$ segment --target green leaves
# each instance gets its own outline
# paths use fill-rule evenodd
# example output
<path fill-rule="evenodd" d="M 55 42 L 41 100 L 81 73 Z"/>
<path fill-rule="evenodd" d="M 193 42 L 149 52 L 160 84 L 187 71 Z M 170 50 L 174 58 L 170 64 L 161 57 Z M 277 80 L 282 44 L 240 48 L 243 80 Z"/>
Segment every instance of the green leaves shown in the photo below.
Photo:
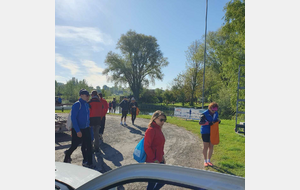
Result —
<path fill-rule="evenodd" d="M 167 66 L 168 64 L 167 58 L 163 57 L 163 55 L 159 48 L 156 38 L 152 36 L 147 36 L 143 34 L 138 34 L 134 31 L 130 30 L 125 34 L 122 35 L 117 44 L 117 49 L 120 49 L 122 55 L 111 52 L 108 53 L 105 62 L 107 67 L 102 74 L 108 75 L 108 73 L 111 73 L 109 80 L 115 82 L 115 84 L 128 84 L 134 94 L 134 97 L 138 100 L 141 91 L 143 87 L 148 86 L 150 83 L 155 84 L 156 79 L 162 80 L 164 76 L 160 68 Z"/>

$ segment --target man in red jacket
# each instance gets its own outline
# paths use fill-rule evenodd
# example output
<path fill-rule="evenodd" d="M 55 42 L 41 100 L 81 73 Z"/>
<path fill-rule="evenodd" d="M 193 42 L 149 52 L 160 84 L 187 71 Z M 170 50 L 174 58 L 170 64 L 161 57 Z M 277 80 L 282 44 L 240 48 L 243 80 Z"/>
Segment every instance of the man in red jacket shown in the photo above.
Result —
<path fill-rule="evenodd" d="M 95 152 L 99 152 L 99 131 L 101 127 L 101 114 L 103 107 L 102 109 L 102 104 L 97 94 L 97 91 L 92 91 L 91 96 L 92 94 L 92 99 L 88 102 L 90 107 L 90 126 L 92 126 L 94 135 L 94 150 Z"/>
<path fill-rule="evenodd" d="M 101 126 L 99 130 L 100 138 L 102 141 L 103 143 L 103 135 L 105 126 L 105 122 L 106 118 L 105 117 L 107 113 L 108 109 L 108 104 L 106 100 L 102 98 L 104 97 L 103 96 L 102 93 L 99 93 L 100 100 L 102 107 L 100 114 L 101 120 L 101 124 L 100 124 Z"/>

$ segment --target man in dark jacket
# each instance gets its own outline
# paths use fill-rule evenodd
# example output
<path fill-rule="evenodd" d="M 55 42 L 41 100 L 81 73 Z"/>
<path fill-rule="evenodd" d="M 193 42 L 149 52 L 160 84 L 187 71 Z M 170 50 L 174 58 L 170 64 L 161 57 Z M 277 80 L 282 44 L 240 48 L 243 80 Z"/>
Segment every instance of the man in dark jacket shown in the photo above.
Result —
<path fill-rule="evenodd" d="M 127 98 L 126 95 L 119 105 L 122 109 L 122 112 L 121 123 L 119 124 L 123 125 L 122 123 L 123 117 L 124 119 L 124 125 L 126 125 L 126 117 L 128 113 L 129 107 L 129 101 L 128 103 Z"/>
<path fill-rule="evenodd" d="M 65 151 L 65 155 L 64 162 L 70 163 L 71 161 L 71 157 L 70 157 L 73 152 L 78 146 L 81 142 L 82 144 L 81 149 L 83 157 L 84 163 L 83 161 L 83 166 L 86 166 L 90 168 L 93 168 L 92 152 L 91 133 L 89 125 L 90 125 L 89 115 L 90 115 L 88 102 L 89 98 L 89 93 L 86 89 L 81 89 L 79 93 L 80 97 L 78 101 L 73 104 L 71 112 L 72 128 L 72 142 L 71 147 L 67 150 Z"/>
<path fill-rule="evenodd" d="M 99 132 L 101 125 L 101 113 L 100 113 L 102 109 L 102 105 L 100 101 L 98 95 L 96 90 L 92 91 L 92 99 L 88 102 L 90 107 L 90 125 L 93 129 L 94 137 L 94 150 L 95 152 L 99 152 Z"/>
<path fill-rule="evenodd" d="M 102 142 L 103 140 L 103 135 L 105 127 L 106 116 L 108 109 L 108 104 L 106 100 L 102 98 L 104 97 L 103 96 L 102 93 L 99 93 L 99 96 L 101 104 L 101 109 L 100 114 L 101 120 L 101 124 L 100 124 L 101 126 L 99 130 L 100 138 Z"/>
<path fill-rule="evenodd" d="M 113 98 L 112 105 L 113 109 L 113 113 L 115 113 L 116 105 L 116 100 L 117 99 Z"/>
<path fill-rule="evenodd" d="M 129 108 L 131 112 L 132 119 L 132 123 L 134 126 L 134 122 L 136 118 L 136 112 L 138 105 L 134 98 L 135 97 L 132 97 L 131 102 Z"/>

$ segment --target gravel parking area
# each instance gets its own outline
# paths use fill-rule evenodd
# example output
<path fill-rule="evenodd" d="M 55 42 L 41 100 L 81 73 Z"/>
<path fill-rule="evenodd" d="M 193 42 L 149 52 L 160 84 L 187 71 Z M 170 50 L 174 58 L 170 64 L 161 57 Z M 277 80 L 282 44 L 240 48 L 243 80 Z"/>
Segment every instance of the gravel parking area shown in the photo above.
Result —
<path fill-rule="evenodd" d="M 121 166 L 137 163 L 133 158 L 133 151 L 138 142 L 142 139 L 146 131 L 149 120 L 145 119 L 137 118 L 134 125 L 132 125 L 130 119 L 127 117 L 127 126 L 120 125 L 120 116 L 116 115 L 106 115 L 106 123 L 103 137 L 104 141 L 100 146 L 101 151 L 93 156 L 94 162 L 97 168 L 97 170 L 103 173 Z M 203 162 L 204 162 L 202 154 L 202 142 L 199 137 L 181 127 L 167 123 L 165 123 L 162 130 L 166 140 L 164 150 L 165 154 L 166 164 L 193 168 L 204 169 Z M 71 136 L 69 130 L 64 132 L 55 134 L 55 161 L 63 162 L 64 156 L 64 151 L 70 147 L 71 143 Z M 73 153 L 71 157 L 72 159 L 72 164 L 81 165 L 82 163 L 82 156 L 80 146 Z M 134 183 L 123 186 L 126 189 L 146 189 L 147 183 Z M 166 185 L 161 189 L 182 189 L 170 185 Z M 66 120 L 68 114 L 64 113 L 57 114 Z"/>

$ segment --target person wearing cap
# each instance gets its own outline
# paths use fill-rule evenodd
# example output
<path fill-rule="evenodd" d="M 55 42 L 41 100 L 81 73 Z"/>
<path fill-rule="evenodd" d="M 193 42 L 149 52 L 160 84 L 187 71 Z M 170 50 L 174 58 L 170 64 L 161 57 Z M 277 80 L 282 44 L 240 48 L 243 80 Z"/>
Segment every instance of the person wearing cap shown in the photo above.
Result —
<path fill-rule="evenodd" d="M 213 146 L 214 146 L 210 141 L 210 126 L 217 122 L 221 122 L 219 118 L 218 119 L 218 114 L 217 109 L 218 111 L 218 104 L 215 102 L 213 102 L 209 104 L 208 109 L 201 114 L 200 118 L 199 125 L 201 125 L 201 134 L 203 142 L 203 148 L 204 164 L 205 168 L 207 166 L 213 166 L 213 165 L 210 160 L 212 156 L 213 150 Z"/>
<path fill-rule="evenodd" d="M 102 104 L 96 91 L 95 90 L 91 92 L 92 98 L 88 103 L 89 103 L 90 111 L 90 126 L 91 126 L 93 130 L 94 140 L 94 150 L 95 152 L 99 152 L 99 132 L 101 125 L 101 120 Z"/>
<path fill-rule="evenodd" d="M 136 118 L 136 112 L 138 105 L 134 98 L 135 97 L 132 97 L 131 102 L 129 106 L 130 112 L 131 110 L 131 117 L 133 126 L 134 124 L 134 122 Z"/>
<path fill-rule="evenodd" d="M 99 95 L 101 106 L 100 116 L 101 118 L 101 122 L 100 124 L 101 126 L 99 130 L 99 135 L 102 142 L 103 142 L 103 136 L 105 127 L 105 123 L 106 117 L 105 117 L 107 113 L 108 109 L 108 104 L 106 100 L 102 98 L 104 97 L 103 96 L 102 93 L 99 93 Z"/>
<path fill-rule="evenodd" d="M 72 138 L 71 147 L 67 150 L 65 151 L 65 155 L 64 162 L 70 163 L 71 161 L 71 155 L 76 148 L 77 148 L 80 143 L 82 143 L 81 149 L 83 157 L 84 163 L 83 161 L 83 166 L 86 166 L 93 169 L 92 150 L 91 135 L 90 126 L 89 128 L 90 124 L 89 115 L 90 117 L 89 106 L 88 101 L 90 96 L 88 91 L 84 89 L 81 89 L 79 93 L 80 97 L 78 101 L 73 104 L 71 112 L 72 130 Z"/>
<path fill-rule="evenodd" d="M 124 119 L 124 125 L 126 125 L 126 117 L 128 113 L 129 107 L 129 101 L 128 103 L 127 98 L 126 95 L 119 105 L 122 109 L 122 112 L 121 123 L 119 124 L 123 125 L 122 123 L 123 117 Z"/>

